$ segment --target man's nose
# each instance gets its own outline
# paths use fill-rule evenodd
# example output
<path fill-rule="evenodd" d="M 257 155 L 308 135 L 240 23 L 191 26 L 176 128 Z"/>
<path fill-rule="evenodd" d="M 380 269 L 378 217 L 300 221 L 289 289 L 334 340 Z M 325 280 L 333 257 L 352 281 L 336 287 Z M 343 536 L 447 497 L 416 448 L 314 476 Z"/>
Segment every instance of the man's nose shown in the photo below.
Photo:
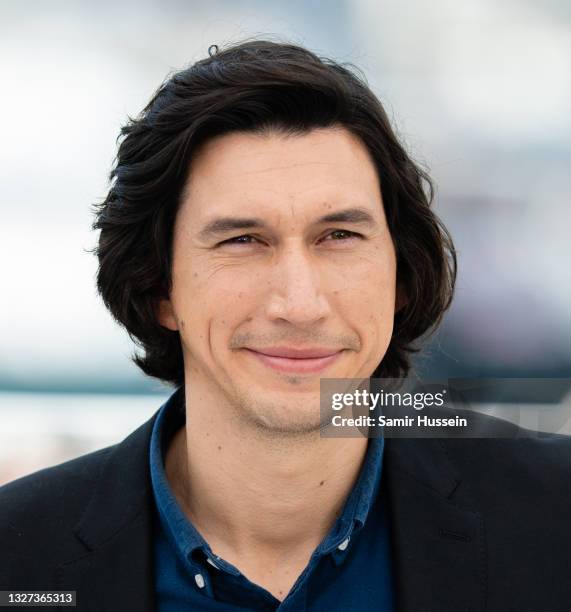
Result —
<path fill-rule="evenodd" d="M 330 305 L 327 297 L 323 290 L 324 280 L 319 261 L 307 251 L 305 247 L 298 245 L 290 245 L 278 256 L 269 273 L 270 294 L 266 306 L 266 314 L 271 320 L 282 319 L 298 326 L 307 326 L 312 325 L 327 317 L 330 311 Z"/>

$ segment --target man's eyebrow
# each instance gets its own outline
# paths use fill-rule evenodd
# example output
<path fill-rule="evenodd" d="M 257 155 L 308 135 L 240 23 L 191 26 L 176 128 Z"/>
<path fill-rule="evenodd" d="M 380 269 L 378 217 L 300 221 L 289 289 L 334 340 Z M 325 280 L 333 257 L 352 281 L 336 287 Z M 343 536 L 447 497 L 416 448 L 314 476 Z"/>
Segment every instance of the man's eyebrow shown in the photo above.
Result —
<path fill-rule="evenodd" d="M 221 217 L 211 221 L 199 232 L 199 236 L 204 239 L 211 238 L 231 231 L 240 230 L 247 230 L 263 228 L 268 226 L 262 219 L 255 217 Z M 317 219 L 315 224 L 332 223 L 346 223 L 361 224 L 371 226 L 377 225 L 374 217 L 368 210 L 356 207 L 342 210 L 327 214 Z"/>
<path fill-rule="evenodd" d="M 235 230 L 240 230 L 260 228 L 266 227 L 266 223 L 262 219 L 258 218 L 224 217 L 220 217 L 210 222 L 199 232 L 199 236 L 204 239 Z"/>
<path fill-rule="evenodd" d="M 349 223 L 362 224 L 372 226 L 376 225 L 376 221 L 373 215 L 368 210 L 361 208 L 349 208 L 326 215 L 318 219 L 316 223 Z"/>

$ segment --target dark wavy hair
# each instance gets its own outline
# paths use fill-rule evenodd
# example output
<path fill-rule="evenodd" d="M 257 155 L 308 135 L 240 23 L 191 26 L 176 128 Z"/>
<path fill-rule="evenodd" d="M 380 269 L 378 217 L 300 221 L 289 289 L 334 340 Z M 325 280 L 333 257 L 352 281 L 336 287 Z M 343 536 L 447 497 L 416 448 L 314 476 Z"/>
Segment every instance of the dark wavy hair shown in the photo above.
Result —
<path fill-rule="evenodd" d="M 179 333 L 160 326 L 156 315 L 158 300 L 170 296 L 173 229 L 181 194 L 187 180 L 193 154 L 208 139 L 233 132 L 304 134 L 314 128 L 343 127 L 359 138 L 371 154 L 378 172 L 387 221 L 395 247 L 397 263 L 397 284 L 406 297 L 406 304 L 395 313 L 393 334 L 387 352 L 372 376 L 399 378 L 409 373 L 411 353 L 419 350 L 415 343 L 436 328 L 452 299 L 456 275 L 456 256 L 451 236 L 430 207 L 435 193 L 429 175 L 413 162 L 400 143 L 381 104 L 353 65 L 337 63 L 296 45 L 262 40 L 250 40 L 210 53 L 208 57 L 172 75 L 159 88 L 142 112 L 121 129 L 117 157 L 110 176 L 112 186 L 103 202 L 94 206 L 95 218 L 92 228 L 100 231 L 98 244 L 93 250 L 98 257 L 97 288 L 108 309 L 144 354 L 133 353 L 132 360 L 148 375 L 178 387 L 184 384 L 184 363 Z"/>

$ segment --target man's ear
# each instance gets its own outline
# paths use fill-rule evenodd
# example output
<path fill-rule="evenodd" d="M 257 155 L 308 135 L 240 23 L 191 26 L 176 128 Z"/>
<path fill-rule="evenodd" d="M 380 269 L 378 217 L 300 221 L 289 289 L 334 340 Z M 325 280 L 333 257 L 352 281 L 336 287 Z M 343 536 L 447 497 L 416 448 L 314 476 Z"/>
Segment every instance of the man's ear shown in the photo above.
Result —
<path fill-rule="evenodd" d="M 167 299 L 161 299 L 158 303 L 156 309 L 157 319 L 160 325 L 172 331 L 178 331 L 178 322 L 173 309 L 172 302 Z"/>
<path fill-rule="evenodd" d="M 407 305 L 408 301 L 409 301 L 404 288 L 401 284 L 397 284 L 395 302 L 395 314 L 400 311 L 403 307 Z"/>

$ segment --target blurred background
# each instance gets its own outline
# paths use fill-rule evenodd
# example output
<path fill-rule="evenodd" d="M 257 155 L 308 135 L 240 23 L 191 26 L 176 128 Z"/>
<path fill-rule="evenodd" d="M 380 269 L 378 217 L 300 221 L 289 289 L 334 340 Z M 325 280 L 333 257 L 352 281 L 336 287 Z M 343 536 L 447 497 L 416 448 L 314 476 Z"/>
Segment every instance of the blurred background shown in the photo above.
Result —
<path fill-rule="evenodd" d="M 168 73 L 206 56 L 210 44 L 224 44 L 255 36 L 290 40 L 321 54 L 360 67 L 387 110 L 412 156 L 428 167 L 438 186 L 435 208 L 454 236 L 459 254 L 459 276 L 455 302 L 442 327 L 416 362 L 421 377 L 571 377 L 571 211 L 571 4 L 566 0 L 394 0 L 268 1 L 118 0 L 19 2 L 0 1 L 0 62 L 2 78 L 0 168 L 0 256 L 3 282 L 0 313 L 0 483 L 119 440 L 156 411 L 171 391 L 141 374 L 129 360 L 135 346 L 114 322 L 95 293 L 96 258 L 86 251 L 96 244 L 90 205 L 103 199 L 115 151 L 115 140 L 128 115 L 136 115 Z"/>

